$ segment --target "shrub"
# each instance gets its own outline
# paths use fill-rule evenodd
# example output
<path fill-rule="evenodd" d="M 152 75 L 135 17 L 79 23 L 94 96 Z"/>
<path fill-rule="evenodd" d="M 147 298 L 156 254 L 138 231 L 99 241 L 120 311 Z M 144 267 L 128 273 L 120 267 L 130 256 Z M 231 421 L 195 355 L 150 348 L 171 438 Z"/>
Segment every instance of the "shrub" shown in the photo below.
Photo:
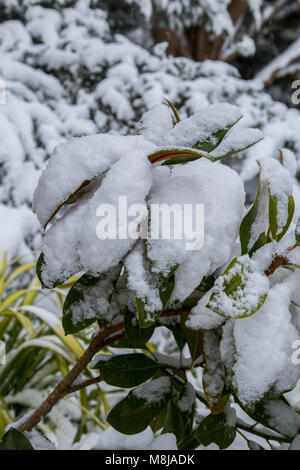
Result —
<path fill-rule="evenodd" d="M 115 387 L 130 389 L 128 395 L 113 407 L 107 417 L 107 422 L 123 434 L 137 434 L 150 425 L 154 431 L 175 433 L 179 449 L 191 449 L 214 442 L 222 449 L 231 445 L 238 431 L 252 448 L 256 446 L 248 436 L 252 433 L 272 442 L 290 443 L 299 432 L 300 418 L 284 396 L 298 382 L 300 367 L 292 359 L 293 345 L 299 336 L 298 266 L 299 223 L 294 231 L 296 214 L 293 193 L 294 155 L 283 149 L 277 159 L 263 159 L 259 162 L 260 178 L 255 202 L 244 214 L 244 189 L 239 175 L 221 160 L 256 143 L 261 137 L 260 131 L 244 128 L 239 108 L 224 104 L 210 106 L 204 111 L 182 121 L 171 103 L 154 108 L 144 115 L 140 124 L 141 135 L 125 137 L 105 135 L 80 138 L 57 147 L 39 181 L 34 198 L 34 209 L 41 223 L 47 230 L 37 268 L 38 276 L 44 286 L 54 288 L 75 274 L 82 274 L 66 296 L 63 308 L 63 326 L 66 334 L 76 334 L 96 321 L 100 329 L 81 358 L 34 413 L 16 426 L 20 431 L 30 431 L 64 395 L 87 365 L 100 371 L 99 379 Z M 171 205 L 178 204 L 204 204 L 204 244 L 187 249 L 190 236 L 174 237 L 152 236 L 151 230 L 158 228 L 149 208 L 158 203 Z M 121 235 L 115 239 L 105 224 L 99 225 L 100 204 L 118 206 L 120 196 L 127 197 L 128 204 L 137 204 L 141 213 L 134 212 L 127 233 L 127 214 L 117 213 L 117 224 Z M 179 354 L 170 356 L 149 350 L 147 343 L 155 331 L 163 326 L 171 329 Z M 242 408 L 254 422 L 263 425 L 259 430 L 236 417 L 236 408 Z M 110 345 L 132 350 L 127 354 L 118 354 L 118 349 L 99 351 Z M 207 408 L 206 416 L 202 416 L 199 402 Z M 190 357 L 184 357 L 183 349 L 187 343 Z M 190 213 L 187 220 L 195 222 L 195 216 Z M 202 374 L 192 375 L 199 368 Z"/>

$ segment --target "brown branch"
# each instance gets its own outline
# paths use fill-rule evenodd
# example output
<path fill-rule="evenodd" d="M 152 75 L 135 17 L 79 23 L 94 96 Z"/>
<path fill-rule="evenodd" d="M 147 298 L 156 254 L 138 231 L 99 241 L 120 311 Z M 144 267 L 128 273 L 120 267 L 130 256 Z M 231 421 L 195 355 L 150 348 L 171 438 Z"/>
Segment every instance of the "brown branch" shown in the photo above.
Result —
<path fill-rule="evenodd" d="M 102 377 L 101 376 L 97 376 L 97 377 L 92 378 L 81 382 L 76 385 L 71 386 L 66 392 L 66 394 L 70 394 L 81 390 L 91 385 L 97 384 L 102 381 Z"/>
<path fill-rule="evenodd" d="M 275 270 L 280 267 L 285 265 L 289 264 L 289 260 L 285 257 L 281 255 L 276 254 L 273 259 L 271 264 L 265 271 L 265 275 L 268 276 L 269 276 L 274 273 Z"/>

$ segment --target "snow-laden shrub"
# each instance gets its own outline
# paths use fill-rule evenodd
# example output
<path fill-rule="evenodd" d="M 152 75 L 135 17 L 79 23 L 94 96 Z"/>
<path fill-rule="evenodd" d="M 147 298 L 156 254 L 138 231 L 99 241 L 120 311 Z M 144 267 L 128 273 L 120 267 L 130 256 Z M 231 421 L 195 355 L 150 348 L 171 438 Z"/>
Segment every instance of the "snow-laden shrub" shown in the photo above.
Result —
<path fill-rule="evenodd" d="M 258 130 L 237 127 L 242 117 L 238 108 L 225 104 L 212 105 L 204 111 L 182 120 L 171 104 L 156 107 L 144 115 L 139 126 L 141 134 L 134 136 L 97 135 L 73 140 L 57 147 L 39 180 L 34 197 L 34 209 L 42 226 L 47 229 L 37 269 L 42 284 L 51 288 L 78 272 L 81 276 L 68 293 L 63 307 L 63 324 L 66 334 L 77 333 L 97 321 L 100 328 L 83 357 L 32 416 L 18 425 L 20 431 L 29 431 L 60 398 L 94 356 L 90 368 L 100 370 L 101 380 L 112 386 L 130 389 L 129 393 L 111 409 L 106 420 L 122 434 L 134 434 L 144 431 L 149 424 L 154 432 L 174 432 L 179 449 L 191 449 L 214 442 L 222 449 L 231 446 L 237 431 L 251 433 L 282 444 L 291 442 L 300 431 L 300 417 L 283 395 L 295 387 L 300 375 L 300 366 L 293 349 L 299 338 L 300 327 L 299 304 L 299 224 L 295 224 L 299 211 L 293 196 L 295 156 L 286 149 L 281 150 L 278 157 L 259 161 L 260 177 L 255 202 L 245 214 L 243 183 L 237 172 L 222 163 L 222 159 L 256 143 L 262 136 Z M 204 205 L 204 243 L 187 250 L 188 236 L 177 237 L 171 225 L 171 237 L 152 237 L 153 216 L 150 210 L 154 204 Z M 149 348 L 149 339 L 163 326 L 171 330 L 177 345 L 177 354 L 168 356 Z M 104 214 L 98 207 L 118 206 L 121 197 L 127 197 L 128 207 L 138 203 L 139 213 L 117 212 L 118 236 L 114 239 L 110 220 L 98 225 Z M 259 430 L 239 418 L 240 407 L 247 413 L 250 421 L 264 426 Z M 124 348 L 131 352 L 118 354 L 118 349 L 103 350 L 106 354 L 95 354 L 107 345 Z M 190 211 L 187 220 L 195 223 L 195 216 Z M 248 447 L 258 446 L 246 437 Z M 206 417 L 200 405 L 206 407 Z M 195 372 L 202 367 L 202 375 Z"/>

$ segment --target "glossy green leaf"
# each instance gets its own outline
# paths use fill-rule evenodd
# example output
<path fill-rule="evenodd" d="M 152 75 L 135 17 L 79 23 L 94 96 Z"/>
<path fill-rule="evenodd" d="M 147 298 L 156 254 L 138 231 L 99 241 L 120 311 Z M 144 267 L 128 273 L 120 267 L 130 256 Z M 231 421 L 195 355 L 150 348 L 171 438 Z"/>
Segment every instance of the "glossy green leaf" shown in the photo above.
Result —
<path fill-rule="evenodd" d="M 235 427 L 230 426 L 227 420 L 225 413 L 221 413 L 216 415 L 212 414 L 209 415 L 201 422 L 194 435 L 200 444 L 207 446 L 212 443 L 216 443 L 220 449 L 225 449 L 230 446 L 233 442 L 236 435 L 236 431 Z"/>
<path fill-rule="evenodd" d="M 153 325 L 148 328 L 141 328 L 137 319 L 136 314 L 127 310 L 124 316 L 124 328 L 127 340 L 132 345 L 137 348 L 142 347 L 148 342 L 152 335 L 156 327 Z"/>
<path fill-rule="evenodd" d="M 279 242 L 287 231 L 291 223 L 294 213 L 295 208 L 295 204 L 293 196 L 291 195 L 288 196 L 288 205 L 286 209 L 287 219 L 285 225 L 279 229 L 278 224 L 278 205 L 281 204 L 277 197 L 271 194 L 269 189 L 269 220 L 270 228 L 272 235 L 273 239 Z"/>
<path fill-rule="evenodd" d="M 144 354 L 138 353 L 134 353 L 132 354 L 125 354 L 114 356 L 100 355 L 98 361 L 93 367 L 99 369 L 102 379 L 107 383 L 114 386 L 128 388 L 134 387 L 143 383 L 152 377 L 158 371 L 159 367 L 157 363 Z"/>
<path fill-rule="evenodd" d="M 200 330 L 196 331 L 189 328 L 185 325 L 185 320 L 186 322 L 187 315 L 182 315 L 181 318 L 181 326 L 182 330 L 187 342 L 191 356 L 193 362 L 203 354 L 203 332 Z"/>
<path fill-rule="evenodd" d="M 7 431 L 0 442 L 0 450 L 34 450 L 29 440 L 24 434 L 17 430 L 13 428 L 12 428 L 8 431 Z"/>
<path fill-rule="evenodd" d="M 171 380 L 167 377 L 164 376 L 157 379 L 155 379 L 141 386 L 130 391 L 126 398 L 117 403 L 110 412 L 107 418 L 108 423 L 112 425 L 119 432 L 130 435 L 139 433 L 145 430 L 152 420 L 166 407 L 171 395 Z"/>
<path fill-rule="evenodd" d="M 257 191 L 255 200 L 251 207 L 245 216 L 240 226 L 239 234 L 240 238 L 241 248 L 241 254 L 243 255 L 247 253 L 251 256 L 253 253 L 267 242 L 267 237 L 264 231 L 260 233 L 256 240 L 252 240 L 252 230 L 257 220 L 260 204 L 262 203 L 261 198 L 262 198 L 261 183 L 261 168 L 260 173 Z"/>

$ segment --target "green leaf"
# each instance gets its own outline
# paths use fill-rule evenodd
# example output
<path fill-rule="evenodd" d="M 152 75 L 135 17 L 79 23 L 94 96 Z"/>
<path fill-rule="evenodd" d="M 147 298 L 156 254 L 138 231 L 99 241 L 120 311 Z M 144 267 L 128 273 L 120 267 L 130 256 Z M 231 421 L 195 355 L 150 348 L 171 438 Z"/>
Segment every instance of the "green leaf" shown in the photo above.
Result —
<path fill-rule="evenodd" d="M 269 285 L 267 277 L 257 271 L 255 263 L 247 255 L 238 258 L 234 258 L 225 270 L 223 274 L 218 278 L 212 290 L 212 294 L 206 307 L 218 314 L 226 318 L 244 318 L 254 314 L 259 310 L 267 298 Z"/>
<path fill-rule="evenodd" d="M 64 282 L 65 279 L 61 278 L 62 279 L 57 279 L 50 283 L 50 282 L 46 284 L 43 277 L 43 271 L 46 267 L 46 263 L 45 258 L 43 253 L 40 253 L 40 255 L 36 264 L 36 273 L 39 280 L 43 288 L 52 288 L 56 287 Z"/>
<path fill-rule="evenodd" d="M 223 153 L 221 146 L 214 150 L 210 153 L 210 157 L 213 161 L 217 161 L 228 158 L 239 153 L 248 149 L 256 144 L 262 140 L 261 133 L 256 129 L 240 129 L 239 134 L 240 144 L 237 145 L 236 140 L 231 138 L 231 135 L 226 140 L 226 145 L 224 146 Z M 241 138 L 242 133 L 244 138 Z"/>
<path fill-rule="evenodd" d="M 287 401 L 283 396 L 276 398 L 265 398 L 251 406 L 246 406 L 240 403 L 239 403 L 242 408 L 252 419 L 266 427 L 280 434 L 285 437 L 294 437 L 299 433 L 300 429 L 299 416 L 296 411 Z M 284 426 L 284 423 L 298 423 L 298 426 Z"/>
<path fill-rule="evenodd" d="M 137 309 L 138 314 L 139 324 L 142 329 L 146 328 L 147 329 L 153 326 L 159 318 L 161 314 L 162 310 L 151 312 L 147 311 L 146 306 L 144 301 L 135 296 L 136 307 Z"/>
<path fill-rule="evenodd" d="M 195 410 L 195 399 L 196 397 L 194 387 L 187 381 L 182 384 L 174 380 L 173 381 L 172 397 L 168 404 L 168 405 L 163 433 L 171 433 L 175 434 L 177 441 L 181 441 L 186 435 L 189 435 L 192 430 L 194 410 Z"/>
<path fill-rule="evenodd" d="M 293 196 L 291 195 L 288 196 L 287 219 L 286 223 L 280 230 L 278 227 L 278 207 L 279 203 L 281 204 L 276 196 L 271 194 L 270 189 L 269 190 L 269 220 L 270 228 L 272 235 L 273 239 L 279 242 L 287 231 L 291 223 L 294 213 L 295 208 L 295 204 Z"/>
<path fill-rule="evenodd" d="M 165 422 L 166 418 L 167 410 L 168 407 L 165 407 L 160 413 L 159 415 L 154 418 L 153 419 L 150 423 L 150 426 L 154 434 L 155 433 L 156 433 L 164 427 Z"/>
<path fill-rule="evenodd" d="M 216 415 L 211 414 L 208 416 L 201 422 L 194 435 L 200 444 L 207 446 L 213 442 L 217 444 L 220 449 L 225 449 L 231 445 L 234 440 L 236 435 L 236 431 L 235 427 L 230 426 L 227 420 L 225 413 L 221 413 Z"/>
<path fill-rule="evenodd" d="M 127 310 L 124 316 L 124 326 L 126 337 L 129 343 L 138 348 L 140 347 L 144 347 L 151 337 L 156 327 L 153 325 L 148 328 L 141 328 L 137 319 L 136 314 Z"/>
<path fill-rule="evenodd" d="M 213 414 L 217 414 L 223 411 L 228 401 L 230 395 L 225 390 L 226 377 L 225 368 L 221 358 L 220 345 L 221 337 L 216 330 L 203 332 L 203 347 L 205 366 L 202 377 L 203 388 L 208 406 Z"/>
<path fill-rule="evenodd" d="M 17 430 L 13 428 L 12 428 L 8 431 L 7 431 L 0 442 L 0 450 L 34 450 L 34 449 L 29 440 L 24 434 Z"/>
<path fill-rule="evenodd" d="M 194 436 L 194 431 L 187 436 L 177 443 L 178 450 L 182 451 L 183 450 L 193 450 L 200 446 L 198 441 Z"/>
<path fill-rule="evenodd" d="M 126 337 L 119 340 L 117 340 L 110 344 L 110 348 L 125 349 L 135 349 L 138 347 L 131 343 L 130 343 Z M 140 347 L 140 349 L 144 349 L 146 347 Z M 148 351 L 147 348 L 146 350 Z"/>
<path fill-rule="evenodd" d="M 99 278 L 92 277 L 86 274 L 84 274 L 72 287 L 69 291 L 64 302 L 62 324 L 66 335 L 71 334 L 75 334 L 86 328 L 92 324 L 100 317 L 100 311 L 95 311 L 93 316 L 90 315 L 86 318 L 80 316 L 78 317 L 78 311 L 82 304 L 82 314 L 84 314 L 84 305 L 87 295 L 86 290 L 87 288 L 96 287 L 99 281 Z"/>
<path fill-rule="evenodd" d="M 189 162 L 198 160 L 199 159 L 203 157 L 199 156 L 180 156 L 182 157 L 173 158 L 166 160 L 160 165 L 163 166 L 167 166 L 181 164 L 185 164 Z"/>
<path fill-rule="evenodd" d="M 171 395 L 171 381 L 169 377 L 164 376 L 153 380 L 141 386 L 130 391 L 126 398 L 120 401 L 110 412 L 107 418 L 108 423 L 112 425 L 116 430 L 124 434 L 130 435 L 139 433 L 145 430 L 152 420 L 161 413 L 162 410 L 166 407 Z"/>
<path fill-rule="evenodd" d="M 219 146 L 222 141 L 228 132 L 236 123 L 240 121 L 241 117 L 235 121 L 229 120 L 228 119 L 228 123 L 225 128 L 221 128 L 212 133 L 212 134 L 209 138 L 202 142 L 199 141 L 194 147 L 200 150 L 207 151 L 205 152 L 210 152 Z"/>
<path fill-rule="evenodd" d="M 186 327 L 185 323 L 187 316 L 188 315 L 182 315 L 181 318 L 181 327 L 184 335 L 188 344 L 189 350 L 191 355 L 192 361 L 193 362 L 199 357 L 203 354 L 203 332 L 200 330 L 196 331 Z"/>
<path fill-rule="evenodd" d="M 250 244 L 252 236 L 252 229 L 257 221 L 262 196 L 261 187 L 261 169 L 260 167 L 259 181 L 255 200 L 253 204 L 249 210 L 241 223 L 239 232 L 241 247 L 241 254 L 243 255 L 249 252 L 250 256 L 258 249 L 267 242 L 266 232 L 261 232 L 258 238 Z"/>
<path fill-rule="evenodd" d="M 177 345 L 180 351 L 182 351 L 187 341 L 182 329 L 180 323 L 176 318 L 172 318 L 172 322 L 170 317 L 169 321 L 164 323 L 164 326 L 169 329 L 172 333 L 176 342 Z"/>
<path fill-rule="evenodd" d="M 295 230 L 295 236 L 296 244 L 299 245 L 300 245 L 300 217 L 298 217 Z"/>
<path fill-rule="evenodd" d="M 127 388 L 131 388 L 143 383 L 153 376 L 158 371 L 159 367 L 157 363 L 144 354 L 140 353 L 135 353 L 133 354 L 125 354 L 114 356 L 100 355 L 99 359 L 93 367 L 100 370 L 100 374 L 103 380 L 110 385 Z"/>
<path fill-rule="evenodd" d="M 257 443 L 257 442 L 249 440 L 248 442 L 247 440 L 247 443 L 249 450 L 254 450 L 252 451 L 261 450 L 265 450 L 262 446 Z"/>
<path fill-rule="evenodd" d="M 62 322 L 64 330 L 66 334 L 75 334 L 88 327 L 97 320 L 101 320 L 105 322 L 105 315 L 109 306 L 111 296 L 120 273 L 120 267 L 117 267 L 102 274 L 98 277 L 93 277 L 87 274 L 82 275 L 69 291 L 66 297 L 63 308 L 63 317 Z M 97 306 L 101 304 L 101 309 Z"/>
<path fill-rule="evenodd" d="M 163 311 L 167 306 L 173 292 L 175 285 L 175 273 L 179 266 L 180 265 L 175 265 L 170 271 L 167 277 L 163 277 L 162 283 L 159 290 L 160 298 L 162 302 L 163 307 Z"/>

